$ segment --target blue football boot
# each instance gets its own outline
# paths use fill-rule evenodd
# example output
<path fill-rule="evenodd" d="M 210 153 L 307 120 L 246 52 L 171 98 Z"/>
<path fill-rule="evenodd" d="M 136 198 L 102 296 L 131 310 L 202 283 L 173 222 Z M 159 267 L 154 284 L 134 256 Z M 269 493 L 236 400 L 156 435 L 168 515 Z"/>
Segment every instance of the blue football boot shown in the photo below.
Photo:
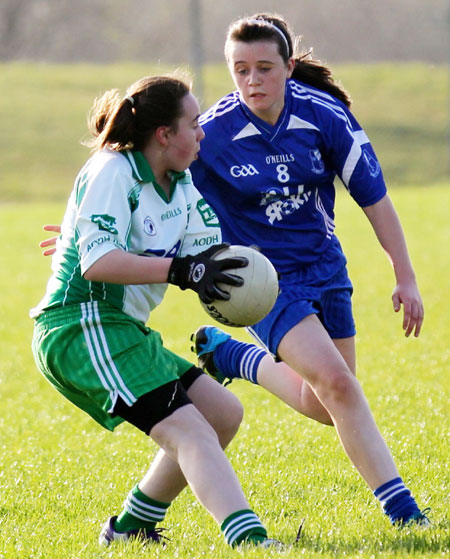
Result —
<path fill-rule="evenodd" d="M 191 350 L 198 355 L 198 363 L 201 368 L 221 384 L 225 386 L 233 380 L 220 372 L 217 368 L 214 362 L 214 352 L 216 348 L 230 338 L 231 338 L 231 335 L 213 326 L 201 326 L 192 334 L 190 340 L 195 343 L 191 348 Z"/>

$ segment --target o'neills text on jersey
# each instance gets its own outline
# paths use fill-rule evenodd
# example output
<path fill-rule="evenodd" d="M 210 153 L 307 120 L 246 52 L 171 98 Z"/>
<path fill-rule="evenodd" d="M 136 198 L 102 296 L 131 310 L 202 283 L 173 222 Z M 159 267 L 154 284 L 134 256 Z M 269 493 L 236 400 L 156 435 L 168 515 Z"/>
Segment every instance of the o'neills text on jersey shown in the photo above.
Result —
<path fill-rule="evenodd" d="M 270 155 L 266 156 L 266 162 L 269 166 L 269 164 L 286 163 L 295 161 L 295 157 L 292 153 L 290 154 L 280 154 Z"/>
<path fill-rule="evenodd" d="M 161 221 L 165 221 L 165 220 L 173 218 L 181 214 L 182 212 L 183 211 L 179 208 L 175 208 L 177 209 L 172 209 L 162 214 L 161 215 Z"/>

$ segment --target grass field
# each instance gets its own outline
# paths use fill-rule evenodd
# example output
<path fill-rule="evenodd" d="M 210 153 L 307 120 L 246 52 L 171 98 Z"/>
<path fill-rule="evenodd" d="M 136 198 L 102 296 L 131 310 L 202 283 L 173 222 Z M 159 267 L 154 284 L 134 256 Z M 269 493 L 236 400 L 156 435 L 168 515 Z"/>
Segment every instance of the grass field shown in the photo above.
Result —
<path fill-rule="evenodd" d="M 332 428 L 321 426 L 294 413 L 259 388 L 237 381 L 230 386 L 243 402 L 246 412 L 244 422 L 228 453 L 254 509 L 260 514 L 272 536 L 291 543 L 302 518 L 306 518 L 301 542 L 285 551 L 231 550 L 225 545 L 214 523 L 187 490 L 171 507 L 165 522 L 171 542 L 167 548 L 142 549 L 135 543 L 101 550 L 96 543 L 100 527 L 108 516 L 119 511 L 128 489 L 141 478 L 157 447 L 130 427 L 122 426 L 113 434 L 105 431 L 58 395 L 37 372 L 30 351 L 32 324 L 27 311 L 41 298 L 49 272 L 49 260 L 41 257 L 36 243 L 42 238 L 41 224 L 60 221 L 64 209 L 62 203 L 0 204 L 0 234 L 4 242 L 0 256 L 0 374 L 1 400 L 0 427 L 1 462 L 0 475 L 0 559 L 181 558 L 277 557 L 314 559 L 335 557 L 432 559 L 449 556 L 450 542 L 450 431 L 448 407 L 450 398 L 450 365 L 448 303 L 450 280 L 448 209 L 450 205 L 450 184 L 443 184 L 430 188 L 407 187 L 391 191 L 402 219 L 425 302 L 426 319 L 420 339 L 404 339 L 401 330 L 401 318 L 391 311 L 392 271 L 360 211 L 343 190 L 338 193 L 337 230 L 349 258 L 349 269 L 355 285 L 355 311 L 357 323 L 358 373 L 378 423 L 393 452 L 406 483 L 410 486 L 422 507 L 431 506 L 433 527 L 427 531 L 392 529 L 373 497 L 347 460 Z M 189 359 L 189 332 L 208 320 L 193 294 L 182 293 L 173 288 L 150 322 L 163 333 L 166 345 Z M 247 340 L 242 329 L 235 334 Z"/>
<path fill-rule="evenodd" d="M 86 116 L 95 97 L 107 89 L 117 87 L 123 91 L 126 86 L 144 75 L 168 71 L 168 67 L 130 64 L 98 66 L 92 65 L 53 65 L 20 63 L 0 64 L 0 120 L 2 128 L 0 139 L 0 201 L 65 201 L 75 175 L 89 152 L 80 145 L 80 140 L 86 137 Z M 450 169 L 448 143 L 448 90 L 449 80 L 448 67 L 419 64 L 378 64 L 374 65 L 346 65 L 333 68 L 335 75 L 352 94 L 355 114 L 371 138 L 389 184 L 414 184 L 428 186 L 448 179 Z M 233 88 L 225 65 L 208 66 L 205 71 L 205 98 L 201 100 L 204 109 Z"/>

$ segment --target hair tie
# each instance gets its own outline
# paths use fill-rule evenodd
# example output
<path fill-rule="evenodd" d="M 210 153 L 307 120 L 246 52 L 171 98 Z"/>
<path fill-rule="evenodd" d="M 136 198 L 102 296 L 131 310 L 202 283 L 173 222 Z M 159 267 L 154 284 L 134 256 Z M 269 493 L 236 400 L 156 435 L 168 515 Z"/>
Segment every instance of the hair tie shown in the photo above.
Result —
<path fill-rule="evenodd" d="M 127 96 L 126 95 L 125 100 L 129 101 L 132 107 L 133 107 L 135 103 L 135 99 L 131 96 Z"/>
<path fill-rule="evenodd" d="M 290 54 L 290 50 L 288 41 L 286 36 L 284 32 L 277 26 L 271 22 L 267 20 L 263 19 L 249 19 L 248 18 L 247 23 L 252 24 L 262 24 L 269 27 L 273 29 L 282 37 L 287 49 L 288 57 Z"/>

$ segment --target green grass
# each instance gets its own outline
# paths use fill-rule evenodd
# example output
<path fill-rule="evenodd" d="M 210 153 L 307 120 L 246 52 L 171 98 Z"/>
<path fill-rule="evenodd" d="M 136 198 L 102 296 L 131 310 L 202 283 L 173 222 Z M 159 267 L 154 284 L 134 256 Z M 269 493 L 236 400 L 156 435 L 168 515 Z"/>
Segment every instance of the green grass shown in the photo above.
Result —
<path fill-rule="evenodd" d="M 354 101 L 352 108 L 371 139 L 382 165 L 384 173 L 390 184 L 416 184 L 426 186 L 440 181 L 449 176 L 450 168 L 448 150 L 450 118 L 449 111 L 449 76 L 448 67 L 419 64 L 394 64 L 390 65 L 353 65 L 336 68 L 336 74 L 351 93 Z"/>
<path fill-rule="evenodd" d="M 118 512 L 130 487 L 141 478 L 157 449 L 155 445 L 131 427 L 122 426 L 113 434 L 105 431 L 56 393 L 37 372 L 30 351 L 32 324 L 27 310 L 41 298 L 49 272 L 49 260 L 40 256 L 37 242 L 43 237 L 41 224 L 60 221 L 64 209 L 62 204 L 0 205 L 0 234 L 4 242 L 0 256 L 0 384 L 1 390 L 0 559 L 66 559 L 170 557 L 181 558 L 279 557 L 312 559 L 333 557 L 435 559 L 449 556 L 450 465 L 448 406 L 450 395 L 450 365 L 448 305 L 450 281 L 448 209 L 450 205 L 450 184 L 429 188 L 407 187 L 391 192 L 406 230 L 426 308 L 426 319 L 420 339 L 404 339 L 401 330 L 401 318 L 391 311 L 392 272 L 362 213 L 342 189 L 338 194 L 337 229 L 349 259 L 349 269 L 355 285 L 355 312 L 357 323 L 358 374 L 378 423 L 389 444 L 403 476 L 423 507 L 432 506 L 433 529 L 426 531 L 392 529 L 374 499 L 344 455 L 333 430 L 298 415 L 258 387 L 237 381 L 230 386 L 243 402 L 246 412 L 244 422 L 228 453 L 254 509 L 260 514 L 272 536 L 292 543 L 300 520 L 306 518 L 301 543 L 286 551 L 230 550 L 223 542 L 216 525 L 187 490 L 171 507 L 165 522 L 171 542 L 166 549 L 156 547 L 146 552 L 136 544 L 116 545 L 108 550 L 99 549 L 97 539 L 100 526 L 109 515 Z M 194 295 L 171 288 L 165 301 L 152 317 L 151 324 L 163 333 L 166 345 L 190 359 L 189 332 L 208 320 Z M 242 330 L 234 331 L 240 338 L 249 339 Z"/>
<path fill-rule="evenodd" d="M 80 141 L 86 138 L 86 117 L 94 98 L 107 89 L 117 87 L 123 91 L 131 83 L 144 75 L 166 72 L 170 68 L 154 65 L 120 64 L 100 66 L 82 64 L 72 65 L 57 65 L 22 63 L 2 63 L 0 67 L 0 120 L 2 127 L 0 142 L 0 201 L 65 201 L 76 173 L 88 155 L 88 150 L 80 145 Z M 450 166 L 448 152 L 448 129 L 449 125 L 448 104 L 448 69 L 445 65 L 432 67 L 422 64 L 382 64 L 365 66 L 355 65 L 336 66 L 333 71 L 354 97 L 354 112 L 370 136 L 381 161 L 385 175 L 390 184 L 417 184 L 426 186 L 448 179 Z M 224 65 L 208 66 L 205 71 L 203 109 L 234 87 Z"/>

